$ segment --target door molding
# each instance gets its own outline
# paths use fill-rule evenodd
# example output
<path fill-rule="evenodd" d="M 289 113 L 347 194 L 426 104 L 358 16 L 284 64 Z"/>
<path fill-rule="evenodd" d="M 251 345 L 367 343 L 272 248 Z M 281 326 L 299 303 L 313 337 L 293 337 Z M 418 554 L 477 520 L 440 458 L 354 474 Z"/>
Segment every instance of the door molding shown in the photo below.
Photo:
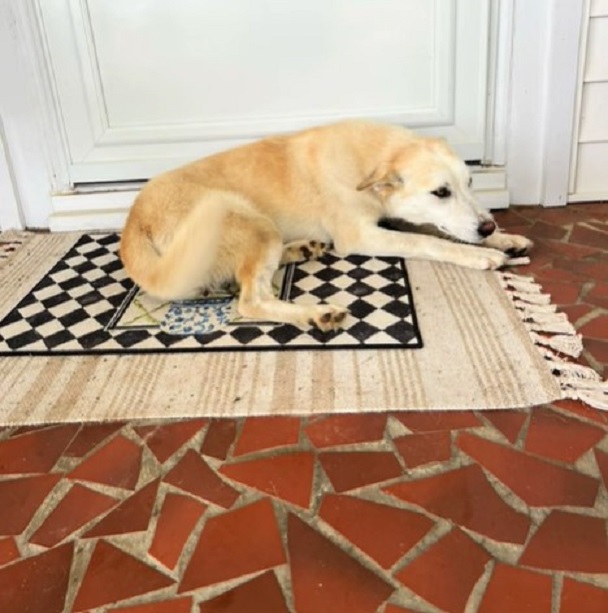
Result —
<path fill-rule="evenodd" d="M 545 206 L 561 206 L 567 203 L 572 145 L 575 132 L 575 115 L 580 47 L 585 2 L 573 2 L 569 0 L 535 0 L 535 2 L 514 2 L 513 46 L 507 162 L 512 203 L 517 204 L 541 204 Z"/>
<path fill-rule="evenodd" d="M 25 228 L 17 188 L 6 145 L 6 140 L 1 116 L 0 119 L 0 231 L 5 230 L 21 230 Z"/>

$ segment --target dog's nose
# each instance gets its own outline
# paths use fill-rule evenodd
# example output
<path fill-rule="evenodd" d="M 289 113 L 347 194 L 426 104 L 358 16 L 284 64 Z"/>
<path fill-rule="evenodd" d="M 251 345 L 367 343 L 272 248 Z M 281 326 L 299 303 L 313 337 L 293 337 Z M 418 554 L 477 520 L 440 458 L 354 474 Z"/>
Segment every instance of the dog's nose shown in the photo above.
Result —
<path fill-rule="evenodd" d="M 484 220 L 479 223 L 477 231 L 480 236 L 484 238 L 489 237 L 496 229 L 496 223 L 491 220 Z"/>

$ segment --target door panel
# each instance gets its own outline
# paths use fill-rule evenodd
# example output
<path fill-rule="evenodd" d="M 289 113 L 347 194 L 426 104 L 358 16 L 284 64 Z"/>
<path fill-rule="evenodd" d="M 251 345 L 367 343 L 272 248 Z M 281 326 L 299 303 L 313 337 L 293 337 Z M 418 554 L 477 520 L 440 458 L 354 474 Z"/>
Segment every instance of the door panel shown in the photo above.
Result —
<path fill-rule="evenodd" d="M 267 135 L 350 117 L 363 117 L 408 125 L 427 133 L 445 136 L 469 159 L 481 159 L 484 145 L 489 0 L 308 0 L 304 4 L 279 0 L 133 0 L 126 2 L 103 0 L 37 0 L 70 158 L 70 183 L 137 180 L 199 156 L 205 155 Z"/>

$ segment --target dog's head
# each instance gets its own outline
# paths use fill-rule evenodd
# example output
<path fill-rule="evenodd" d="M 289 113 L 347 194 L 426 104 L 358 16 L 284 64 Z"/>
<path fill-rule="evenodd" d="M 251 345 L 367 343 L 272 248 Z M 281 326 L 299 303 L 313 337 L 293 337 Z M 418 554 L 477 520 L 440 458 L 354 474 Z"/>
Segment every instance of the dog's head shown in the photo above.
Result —
<path fill-rule="evenodd" d="M 401 149 L 389 159 L 383 162 L 365 179 L 356 187 L 359 191 L 370 190 L 381 200 L 387 217 L 399 218 L 418 225 L 430 224 L 436 227 L 440 232 L 459 240 L 471 243 L 478 243 L 492 234 L 497 229 L 491 214 L 480 207 L 471 189 L 471 177 L 468 167 L 443 140 L 417 138 Z"/>

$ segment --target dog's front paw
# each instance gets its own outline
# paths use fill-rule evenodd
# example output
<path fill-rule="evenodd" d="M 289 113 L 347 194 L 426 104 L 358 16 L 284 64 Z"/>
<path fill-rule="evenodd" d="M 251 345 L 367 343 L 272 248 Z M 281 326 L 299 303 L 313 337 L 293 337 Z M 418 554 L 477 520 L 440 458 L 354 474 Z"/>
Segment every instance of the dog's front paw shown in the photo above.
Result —
<path fill-rule="evenodd" d="M 502 251 L 511 257 L 520 257 L 528 254 L 533 246 L 533 241 L 523 236 L 519 235 L 505 234 L 500 232 L 496 232 L 485 240 L 483 244 L 487 247 Z"/>
<path fill-rule="evenodd" d="M 470 268 L 481 270 L 495 270 L 504 266 L 509 258 L 507 254 L 499 250 L 481 247 L 482 248 L 476 248 L 477 253 L 470 255 L 462 264 Z"/>
<path fill-rule="evenodd" d="M 315 307 L 314 308 L 314 312 L 311 316 L 308 322 L 311 325 L 316 327 L 325 332 L 336 330 L 344 326 L 348 310 L 345 308 L 333 305 L 320 305 Z"/>

